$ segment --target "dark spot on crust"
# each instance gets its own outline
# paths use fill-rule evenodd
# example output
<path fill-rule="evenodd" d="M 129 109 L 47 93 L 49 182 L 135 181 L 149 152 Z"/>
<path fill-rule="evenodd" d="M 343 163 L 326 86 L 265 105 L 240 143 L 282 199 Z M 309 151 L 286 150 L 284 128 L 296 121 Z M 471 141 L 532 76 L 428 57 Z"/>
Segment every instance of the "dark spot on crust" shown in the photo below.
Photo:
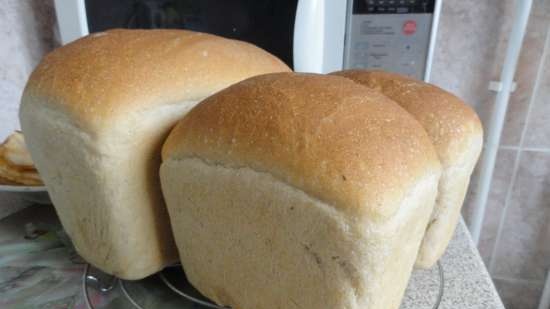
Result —
<path fill-rule="evenodd" d="M 346 175 L 342 175 L 343 182 L 344 181 L 346 181 L 348 179 L 344 176 Z"/>
<path fill-rule="evenodd" d="M 350 264 L 345 261 L 339 261 L 338 264 L 342 269 L 346 276 L 352 280 L 352 282 L 357 275 L 357 271 L 354 266 Z"/>
<path fill-rule="evenodd" d="M 312 251 L 310 246 L 306 244 L 303 244 L 303 245 L 305 249 L 314 259 L 316 263 L 320 266 L 322 263 L 322 261 L 319 255 L 314 251 Z"/>
<path fill-rule="evenodd" d="M 320 265 L 322 264 L 321 258 L 319 257 L 317 253 L 313 252 L 310 253 L 313 255 L 313 256 L 317 264 Z"/>
<path fill-rule="evenodd" d="M 434 219 L 432 220 L 428 223 L 428 224 L 426 228 L 426 230 L 430 229 L 430 228 L 437 220 L 438 219 Z"/>
<path fill-rule="evenodd" d="M 290 300 L 297 308 L 301 308 L 301 306 L 299 306 L 299 305 L 294 299 L 290 298 Z"/>

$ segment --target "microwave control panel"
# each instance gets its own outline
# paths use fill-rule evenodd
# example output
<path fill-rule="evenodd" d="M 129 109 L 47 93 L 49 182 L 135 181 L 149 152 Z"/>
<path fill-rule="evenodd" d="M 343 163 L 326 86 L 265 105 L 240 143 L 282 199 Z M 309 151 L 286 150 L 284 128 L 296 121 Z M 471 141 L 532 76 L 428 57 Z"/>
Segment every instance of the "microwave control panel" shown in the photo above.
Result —
<path fill-rule="evenodd" d="M 425 71 L 430 41 L 435 0 L 351 0 L 348 9 L 348 15 L 344 56 L 344 69 L 351 69 L 379 69 L 399 73 L 419 79 L 423 79 Z"/>

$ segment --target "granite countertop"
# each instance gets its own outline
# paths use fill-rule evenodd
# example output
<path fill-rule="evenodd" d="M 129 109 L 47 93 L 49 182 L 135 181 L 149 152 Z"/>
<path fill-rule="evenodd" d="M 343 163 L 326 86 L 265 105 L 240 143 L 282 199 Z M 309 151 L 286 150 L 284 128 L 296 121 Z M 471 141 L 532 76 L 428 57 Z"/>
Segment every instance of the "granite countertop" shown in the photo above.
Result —
<path fill-rule="evenodd" d="M 87 308 L 83 300 L 82 283 L 84 264 L 68 245 L 52 207 L 43 205 L 29 207 L 0 221 L 0 308 L 8 309 L 47 308 Z M 444 278 L 444 291 L 439 309 L 504 309 L 487 271 L 474 245 L 463 221 L 461 221 L 450 245 L 441 261 Z M 429 270 L 415 270 L 411 279 L 400 309 L 432 309 L 440 291 L 440 274 L 437 267 Z M 42 235 L 35 239 L 24 239 L 25 224 L 31 222 L 37 229 L 43 231 Z M 109 308 L 131 308 L 131 305 L 119 303 L 126 300 L 119 299 L 107 304 Z M 205 308 L 198 306 L 184 306 L 182 308 Z M 148 309 L 157 307 L 150 305 Z M 170 306 L 160 306 L 164 309 Z"/>
<path fill-rule="evenodd" d="M 503 304 L 496 290 L 488 272 L 479 254 L 468 230 L 462 218 L 443 257 L 440 262 L 444 270 L 444 295 L 439 309 L 454 309 L 458 308 L 463 309 L 505 309 Z M 412 297 L 421 298 L 417 293 L 423 293 L 419 290 L 414 292 Z M 416 308 L 413 306 L 407 308 Z"/>

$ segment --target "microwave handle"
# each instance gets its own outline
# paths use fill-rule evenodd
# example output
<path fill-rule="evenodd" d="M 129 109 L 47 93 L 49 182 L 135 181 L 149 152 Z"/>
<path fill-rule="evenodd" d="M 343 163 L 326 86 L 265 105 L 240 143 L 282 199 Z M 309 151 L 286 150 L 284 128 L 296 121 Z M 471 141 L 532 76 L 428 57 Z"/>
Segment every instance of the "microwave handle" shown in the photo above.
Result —
<path fill-rule="evenodd" d="M 325 0 L 298 0 L 294 29 L 293 42 L 293 57 L 294 71 L 299 72 L 323 73 L 323 60 L 325 24 Z"/>

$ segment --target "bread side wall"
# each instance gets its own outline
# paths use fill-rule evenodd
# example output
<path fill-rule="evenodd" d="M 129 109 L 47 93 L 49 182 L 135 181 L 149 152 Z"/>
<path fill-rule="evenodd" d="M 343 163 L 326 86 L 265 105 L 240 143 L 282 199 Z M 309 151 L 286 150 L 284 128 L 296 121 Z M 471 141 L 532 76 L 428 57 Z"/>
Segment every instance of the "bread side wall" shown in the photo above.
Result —
<path fill-rule="evenodd" d="M 160 190 L 158 171 L 160 164 L 160 148 L 164 139 L 174 122 L 195 103 L 184 102 L 129 115 L 124 119 L 113 119 L 110 126 L 99 132 L 85 132 L 67 115 L 46 105 L 34 105 L 24 104 L 21 114 L 23 130 L 32 156 L 49 192 L 57 212 L 64 227 L 78 251 L 87 261 L 107 272 L 126 279 L 136 279 L 144 277 L 159 270 L 167 264 L 177 261 L 177 256 L 166 211 Z"/>
<path fill-rule="evenodd" d="M 461 209 L 467 192 L 473 170 L 480 154 L 482 145 L 481 136 L 477 139 L 472 139 L 471 142 L 460 163 L 455 165 L 444 166 L 439 185 L 436 206 L 432 214 L 416 263 L 416 267 L 423 268 L 429 268 L 433 266 L 445 252 L 447 246 L 454 234 L 454 232 L 460 218 Z"/>
<path fill-rule="evenodd" d="M 164 161 L 161 168 L 161 181 L 182 263 L 188 278 L 202 293 L 218 303 L 236 308 L 266 309 L 271 308 L 379 308 L 394 309 L 398 308 L 412 268 L 435 199 L 436 175 L 420 183 L 403 202 L 403 211 L 387 222 L 374 222 L 341 212 L 278 180 L 266 173 L 260 173 L 247 168 L 234 169 L 190 159 Z"/>

